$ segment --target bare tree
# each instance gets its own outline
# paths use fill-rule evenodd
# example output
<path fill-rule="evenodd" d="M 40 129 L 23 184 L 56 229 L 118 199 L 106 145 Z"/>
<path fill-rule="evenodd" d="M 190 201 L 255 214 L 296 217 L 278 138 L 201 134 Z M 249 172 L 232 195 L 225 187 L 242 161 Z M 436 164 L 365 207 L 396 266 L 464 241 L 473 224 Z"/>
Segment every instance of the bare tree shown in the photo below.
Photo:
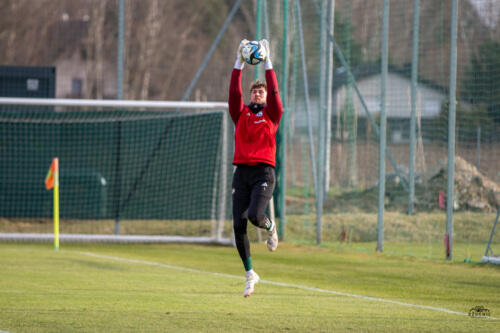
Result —
<path fill-rule="evenodd" d="M 5 50 L 5 55 L 7 63 L 11 63 L 15 58 L 15 48 L 14 44 L 16 37 L 16 30 L 12 28 L 7 31 L 7 46 Z M 17 15 L 17 11 L 19 7 L 20 3 L 14 1 L 10 3 L 10 10 L 13 14 L 16 13 Z"/>
<path fill-rule="evenodd" d="M 86 78 L 87 88 L 85 94 L 85 98 L 95 98 L 102 99 L 104 94 L 103 83 L 104 78 L 103 75 L 103 48 L 104 22 L 106 11 L 106 4 L 107 0 L 98 0 L 97 2 L 93 1 L 91 5 L 92 7 L 90 21 L 86 43 Z"/>
<path fill-rule="evenodd" d="M 158 0 L 152 0 L 149 9 L 146 21 L 147 32 L 145 44 L 145 49 L 143 53 L 145 55 L 145 59 L 143 59 L 145 66 L 145 70 L 143 78 L 141 93 L 141 99 L 144 100 L 148 99 L 149 95 L 149 90 L 151 79 L 151 75 L 152 67 L 154 64 L 153 53 L 157 50 L 158 46 L 158 37 L 160 29 L 160 14 Z"/>

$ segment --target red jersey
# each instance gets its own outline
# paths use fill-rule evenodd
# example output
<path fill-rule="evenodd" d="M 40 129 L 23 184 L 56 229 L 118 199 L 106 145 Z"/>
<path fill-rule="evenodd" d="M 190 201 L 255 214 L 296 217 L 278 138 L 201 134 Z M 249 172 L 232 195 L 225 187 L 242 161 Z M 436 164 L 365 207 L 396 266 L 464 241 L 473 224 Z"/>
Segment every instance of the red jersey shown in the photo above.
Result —
<path fill-rule="evenodd" d="M 274 70 L 270 69 L 265 71 L 265 75 L 267 87 L 267 95 L 266 104 L 263 109 L 254 114 L 247 105 L 243 103 L 241 84 L 241 79 L 242 71 L 238 69 L 233 69 L 230 83 L 228 104 L 231 117 L 235 125 L 235 148 L 233 164 L 256 165 L 262 163 L 268 164 L 275 167 L 276 142 L 275 137 L 283 111 L 282 103 L 279 94 L 277 80 Z"/>

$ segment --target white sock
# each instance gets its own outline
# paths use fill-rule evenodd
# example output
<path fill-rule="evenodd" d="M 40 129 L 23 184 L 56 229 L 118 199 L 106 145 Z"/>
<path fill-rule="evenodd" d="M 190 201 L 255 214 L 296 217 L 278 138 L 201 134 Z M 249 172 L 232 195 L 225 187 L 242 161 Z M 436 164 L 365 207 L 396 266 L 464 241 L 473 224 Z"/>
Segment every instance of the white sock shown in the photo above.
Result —
<path fill-rule="evenodd" d="M 255 273 L 253 269 L 252 269 L 248 271 L 246 271 L 246 275 L 247 277 Z"/>
<path fill-rule="evenodd" d="M 273 220 L 269 220 L 271 221 L 271 225 L 270 225 L 269 229 L 266 230 L 269 231 L 273 230 L 275 223 Z"/>

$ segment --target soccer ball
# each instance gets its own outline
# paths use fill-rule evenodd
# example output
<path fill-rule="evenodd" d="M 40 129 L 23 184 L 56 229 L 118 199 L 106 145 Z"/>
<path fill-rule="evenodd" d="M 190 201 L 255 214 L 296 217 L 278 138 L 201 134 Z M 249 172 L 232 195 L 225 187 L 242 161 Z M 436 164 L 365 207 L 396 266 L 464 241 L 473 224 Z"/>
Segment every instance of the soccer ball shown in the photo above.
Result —
<path fill-rule="evenodd" d="M 256 65 L 264 61 L 267 57 L 266 50 L 260 42 L 256 41 L 249 41 L 241 50 L 241 55 L 245 62 L 251 65 Z"/>

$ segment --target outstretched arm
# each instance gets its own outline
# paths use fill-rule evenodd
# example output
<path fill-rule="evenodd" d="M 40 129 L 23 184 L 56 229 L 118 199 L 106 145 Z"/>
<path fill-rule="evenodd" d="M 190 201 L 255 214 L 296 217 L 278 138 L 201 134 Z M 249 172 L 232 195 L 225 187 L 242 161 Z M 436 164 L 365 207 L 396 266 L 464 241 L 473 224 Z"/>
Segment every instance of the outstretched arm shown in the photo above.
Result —
<path fill-rule="evenodd" d="M 270 54 L 269 42 L 265 39 L 260 41 L 266 50 L 267 57 L 265 61 L 265 73 L 267 88 L 267 98 L 266 102 L 268 107 L 268 114 L 271 119 L 274 123 L 279 124 L 283 113 L 283 108 L 281 99 L 279 93 L 277 80 L 276 75 L 272 67 L 272 64 Z"/>
<path fill-rule="evenodd" d="M 241 83 L 241 78 L 242 70 L 234 68 L 232 72 L 231 77 L 229 91 L 229 97 L 228 101 L 229 111 L 232 119 L 235 124 L 238 122 L 239 116 L 244 106 L 242 94 Z"/>
<path fill-rule="evenodd" d="M 242 70 L 244 66 L 244 62 L 241 56 L 241 50 L 244 45 L 249 42 L 245 38 L 240 44 L 237 51 L 235 64 L 232 72 L 231 77 L 229 91 L 229 97 L 228 101 L 229 109 L 230 114 L 233 121 L 236 124 L 239 118 L 239 116 L 244 106 L 242 94 L 241 83 L 241 78 Z"/>
<path fill-rule="evenodd" d="M 283 108 L 281 99 L 279 94 L 278 85 L 275 72 L 272 68 L 270 69 L 266 69 L 265 75 L 266 79 L 267 87 L 267 99 L 268 113 L 270 118 L 274 123 L 279 124 L 283 113 Z"/>

